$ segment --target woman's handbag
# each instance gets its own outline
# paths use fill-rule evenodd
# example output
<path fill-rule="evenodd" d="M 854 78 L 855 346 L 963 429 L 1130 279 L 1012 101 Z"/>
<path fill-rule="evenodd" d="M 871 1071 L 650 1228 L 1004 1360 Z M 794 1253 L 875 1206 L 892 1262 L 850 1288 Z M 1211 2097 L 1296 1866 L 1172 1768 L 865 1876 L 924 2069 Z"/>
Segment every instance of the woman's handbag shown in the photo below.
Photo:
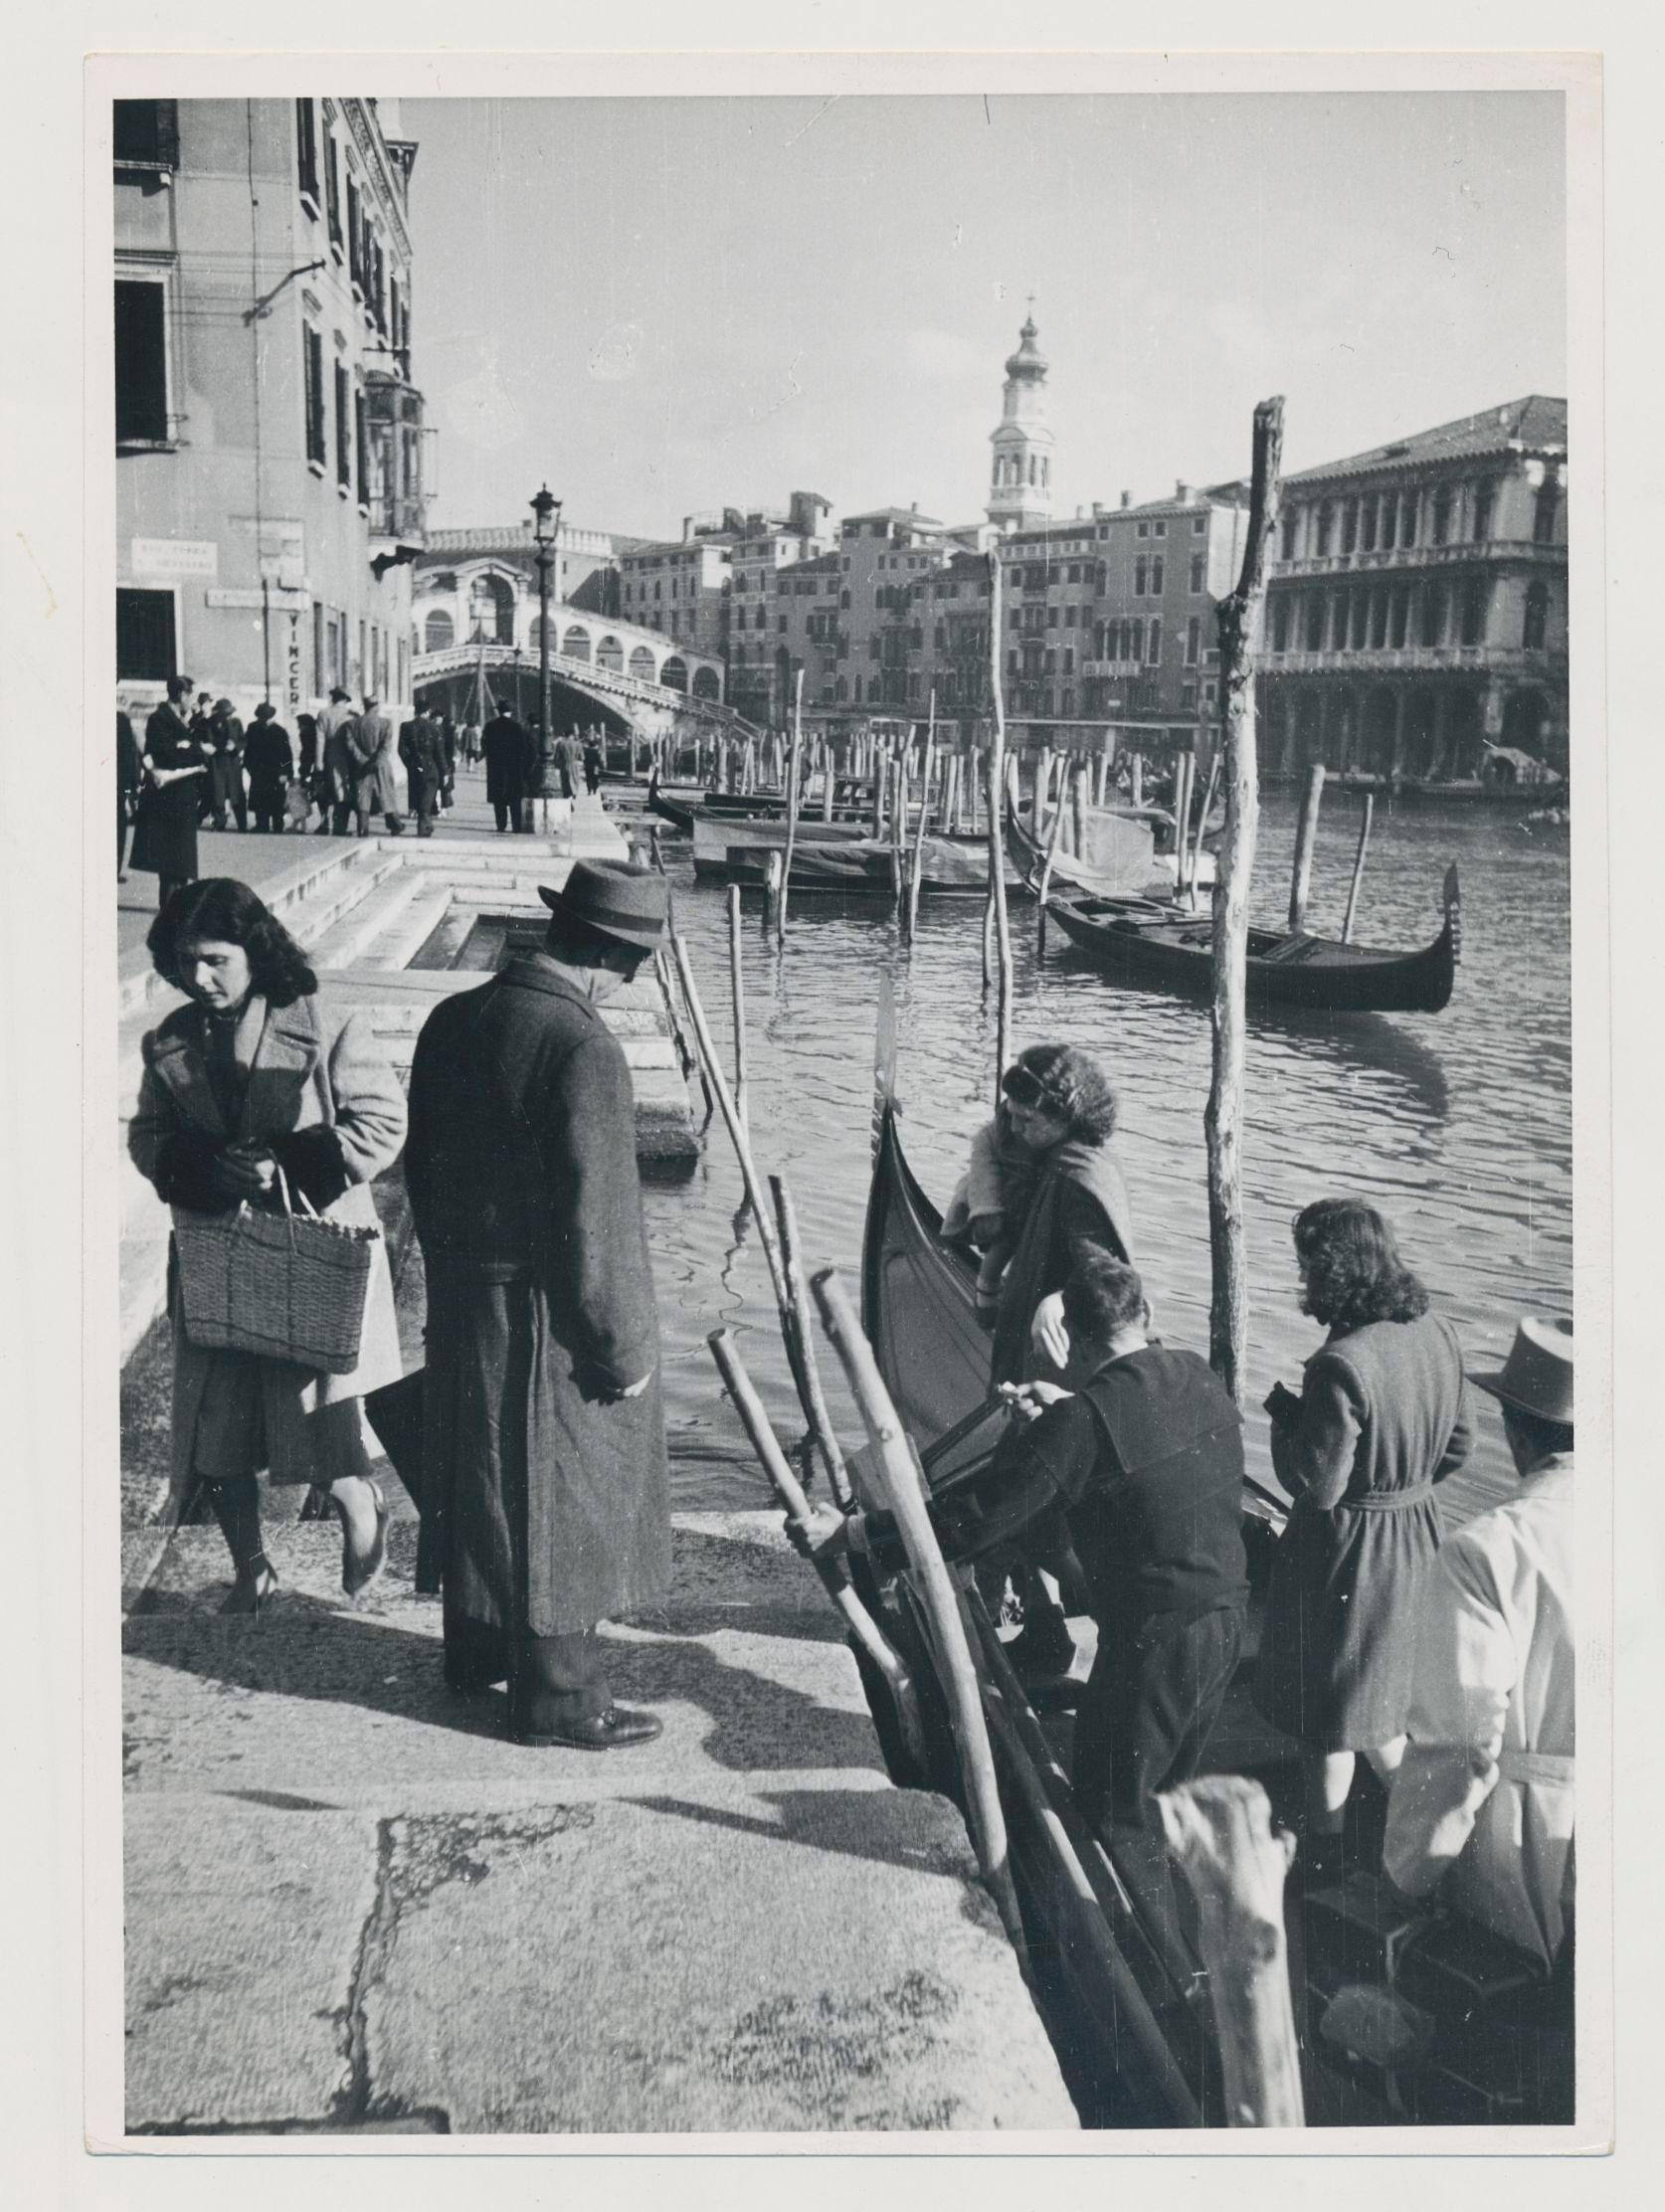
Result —
<path fill-rule="evenodd" d="M 326 1221 L 300 1194 L 301 1213 L 294 1210 L 282 1169 L 276 1171 L 283 1210 L 268 1211 L 244 1203 L 230 1216 L 177 1212 L 175 1228 L 182 1320 L 187 1341 L 199 1348 L 248 1352 L 331 1375 L 348 1375 L 358 1366 L 371 1267 L 381 1230 Z"/>

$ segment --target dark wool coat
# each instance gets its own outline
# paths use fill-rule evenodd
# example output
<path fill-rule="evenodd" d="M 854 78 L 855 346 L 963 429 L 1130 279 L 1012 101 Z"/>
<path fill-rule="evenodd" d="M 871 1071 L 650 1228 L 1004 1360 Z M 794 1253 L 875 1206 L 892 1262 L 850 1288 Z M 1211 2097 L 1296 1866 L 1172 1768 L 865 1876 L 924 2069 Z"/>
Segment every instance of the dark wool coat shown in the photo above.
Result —
<path fill-rule="evenodd" d="M 489 983 L 436 1007 L 419 1037 L 412 1071 L 406 1178 L 426 1268 L 429 1305 L 423 1509 L 445 1583 L 447 1614 L 489 1630 L 561 1634 L 661 1603 L 669 1573 L 669 1506 L 656 1312 L 636 1162 L 634 1095 L 625 1055 L 594 1005 L 553 961 L 538 953 L 513 960 Z M 648 1375 L 652 1380 L 636 1399 L 609 1395 Z"/>
<path fill-rule="evenodd" d="M 194 739 L 187 724 L 170 703 L 163 702 L 147 718 L 143 757 L 159 770 L 200 765 L 204 772 L 158 788 L 146 781 L 136 809 L 130 867 L 171 880 L 194 881 L 198 870 L 197 825 L 199 809 L 208 792 L 208 754 Z"/>
<path fill-rule="evenodd" d="M 262 1144 L 274 1153 L 291 1183 L 325 1218 L 358 1228 L 380 1225 L 370 1185 L 398 1156 L 405 1127 L 405 1104 L 398 1080 L 364 1014 L 342 1009 L 320 995 L 278 1010 L 254 997 L 238 1029 L 238 1059 L 247 1071 L 247 1092 L 237 1127 L 226 1126 L 209 1072 L 203 1014 L 195 1005 L 180 1006 L 143 1039 L 144 1070 L 128 1138 L 130 1158 L 178 1217 L 183 1213 L 226 1213 L 237 1206 L 210 1179 L 214 1157 L 233 1142 Z M 384 1239 L 375 1245 L 358 1366 L 350 1375 L 323 1375 L 283 1362 L 255 1359 L 248 1364 L 278 1386 L 265 1392 L 274 1480 L 323 1480 L 328 1471 L 308 1465 L 307 1413 L 395 1382 L 403 1373 L 391 1273 Z M 190 1345 L 175 1317 L 171 1500 L 177 1511 L 190 1487 L 194 1436 L 215 1353 Z"/>
<path fill-rule="evenodd" d="M 1273 1468 L 1296 1500 L 1273 1561 L 1255 1687 L 1255 1700 L 1268 1720 L 1315 1751 L 1373 1750 L 1403 1734 L 1413 1685 L 1416 1613 L 1440 1545 L 1440 1515 L 1432 1487 L 1465 1462 L 1473 1443 L 1473 1426 L 1460 1343 L 1449 1321 L 1430 1313 L 1409 1322 L 1377 1322 L 1329 1341 L 1307 1364 L 1298 1413 L 1272 1420 Z"/>
<path fill-rule="evenodd" d="M 1042 1157 L 1033 1194 L 1002 1284 L 991 1372 L 992 1384 L 1054 1376 L 1049 1364 L 1031 1348 L 1029 1333 L 1035 1311 L 1042 1299 L 1063 1287 L 1079 1245 L 1093 1245 L 1133 1265 L 1131 1202 L 1121 1173 L 1108 1147 L 1066 1140 Z"/>
<path fill-rule="evenodd" d="M 293 770 L 293 758 L 290 738 L 285 728 L 275 719 L 253 722 L 246 735 L 244 757 L 249 779 L 249 800 L 257 811 L 276 809 L 281 805 L 286 783 Z"/>
<path fill-rule="evenodd" d="M 446 777 L 444 745 L 440 728 L 426 716 L 418 715 L 402 724 L 399 735 L 398 752 L 409 776 L 413 811 L 420 811 L 422 798 L 436 796 Z"/>
<path fill-rule="evenodd" d="M 480 736 L 486 767 L 487 802 L 492 805 L 516 806 L 525 798 L 530 749 L 529 732 L 512 716 L 498 715 L 485 725 Z"/>

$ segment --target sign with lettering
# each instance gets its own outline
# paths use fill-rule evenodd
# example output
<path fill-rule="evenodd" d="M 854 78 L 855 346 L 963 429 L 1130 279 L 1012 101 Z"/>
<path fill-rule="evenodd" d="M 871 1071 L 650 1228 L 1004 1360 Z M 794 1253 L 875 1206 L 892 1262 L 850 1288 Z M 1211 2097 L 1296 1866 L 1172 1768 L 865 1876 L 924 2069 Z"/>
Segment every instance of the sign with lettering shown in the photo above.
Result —
<path fill-rule="evenodd" d="M 310 603 L 309 594 L 292 592 L 275 584 L 265 593 L 259 590 L 212 589 L 204 593 L 205 604 L 212 609 L 250 611 L 258 612 L 267 607 L 274 612 L 303 612 Z"/>
<path fill-rule="evenodd" d="M 285 654 L 285 696 L 287 712 L 291 728 L 302 707 L 300 620 L 300 610 L 291 608 L 288 613 L 288 631 Z"/>
<path fill-rule="evenodd" d="M 215 542 L 134 538 L 130 546 L 131 568 L 135 574 L 182 577 L 215 577 L 218 572 L 218 547 Z"/>

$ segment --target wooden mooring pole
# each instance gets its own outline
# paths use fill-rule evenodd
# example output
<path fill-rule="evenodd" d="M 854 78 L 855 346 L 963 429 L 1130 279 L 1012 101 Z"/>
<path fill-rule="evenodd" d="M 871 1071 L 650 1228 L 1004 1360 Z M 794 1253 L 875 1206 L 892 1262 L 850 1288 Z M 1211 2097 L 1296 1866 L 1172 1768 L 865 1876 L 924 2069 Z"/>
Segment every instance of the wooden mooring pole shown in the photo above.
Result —
<path fill-rule="evenodd" d="M 803 764 L 802 702 L 804 671 L 801 666 L 796 672 L 793 727 L 786 782 L 787 832 L 783 871 L 775 918 L 777 941 L 784 941 L 790 892 L 790 878 L 796 843 Z"/>
<path fill-rule="evenodd" d="M 1253 651 L 1258 645 L 1267 555 L 1279 510 L 1283 402 L 1280 396 L 1256 406 L 1247 539 L 1238 584 L 1217 607 L 1226 812 L 1212 905 L 1212 1074 L 1205 1116 L 1211 1259 L 1210 1363 L 1240 1404 L 1247 1322 L 1247 1279 L 1242 1195 L 1242 1108 L 1248 904 L 1258 825 Z"/>
<path fill-rule="evenodd" d="M 1374 812 L 1374 795 L 1368 792 L 1364 796 L 1359 838 L 1342 932 L 1342 942 L 1349 944 L 1352 940 L 1367 852 L 1371 834 Z"/>
<path fill-rule="evenodd" d="M 1207 1971 L 1220 2057 L 1227 2124 L 1236 2127 L 1302 2127 L 1305 2121 L 1283 1914 L 1284 1883 L 1296 1848 L 1293 1836 L 1271 1830 L 1269 1801 L 1263 1786 L 1243 1775 L 1202 1776 L 1157 1796 L 1165 1841 L 1187 1876 L 1199 1909 L 1199 1947 Z"/>
<path fill-rule="evenodd" d="M 728 910 L 731 1002 L 735 1064 L 734 1102 L 742 1129 L 749 1129 L 745 1002 L 741 938 L 741 902 L 739 885 L 732 883 L 728 887 Z"/>
<path fill-rule="evenodd" d="M 1001 587 L 1002 565 L 998 550 L 989 554 L 991 594 L 990 630 L 992 728 L 988 775 L 990 883 L 989 896 L 997 970 L 997 1048 L 994 1081 L 995 1111 L 999 1113 L 1002 1096 L 1001 1083 L 1008 1062 L 1012 1019 L 1013 970 L 1004 870 L 1004 822 L 1006 802 L 1006 739 L 1002 660 L 1004 645 Z"/>
<path fill-rule="evenodd" d="M 1292 869 L 1288 924 L 1291 935 L 1303 932 L 1310 891 L 1313 858 L 1326 770 L 1322 763 L 1316 763 L 1310 768 L 1299 817 Z"/>

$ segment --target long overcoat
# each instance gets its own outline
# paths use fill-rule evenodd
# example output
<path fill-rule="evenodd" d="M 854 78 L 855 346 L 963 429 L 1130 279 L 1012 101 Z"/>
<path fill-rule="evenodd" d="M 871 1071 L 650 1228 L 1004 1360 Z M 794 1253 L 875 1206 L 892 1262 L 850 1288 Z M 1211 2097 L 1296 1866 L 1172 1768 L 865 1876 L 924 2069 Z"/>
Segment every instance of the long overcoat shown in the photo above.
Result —
<path fill-rule="evenodd" d="M 236 1202 L 217 1193 L 207 1175 L 214 1154 L 234 1142 L 269 1146 L 321 1215 L 357 1228 L 379 1226 L 370 1183 L 398 1158 L 405 1131 L 405 1105 L 398 1078 L 375 1039 L 367 1018 L 316 994 L 279 1010 L 253 998 L 238 1030 L 237 1057 L 247 1068 L 245 1103 L 237 1128 L 226 1126 L 209 1074 L 203 1014 L 194 1005 L 179 1007 L 143 1039 L 143 1075 L 128 1142 L 131 1159 L 180 1218 L 185 1212 L 230 1211 Z M 304 1416 L 319 1407 L 362 1395 L 400 1379 L 403 1374 L 391 1274 L 384 1240 L 375 1249 L 358 1365 L 349 1375 L 322 1375 L 286 1363 L 259 1361 L 261 1369 L 278 1369 L 285 1389 L 265 1395 L 269 1423 L 278 1404 L 282 1433 L 269 1436 L 275 1469 L 305 1480 Z M 193 1436 L 214 1355 L 188 1343 L 175 1312 L 171 1492 L 176 1511 L 191 1486 Z"/>
<path fill-rule="evenodd" d="M 331 802 L 343 806 L 351 803 L 356 762 L 351 739 L 357 728 L 358 717 L 347 701 L 332 701 L 319 718 L 319 731 L 322 742 L 322 764 L 329 781 Z"/>
<path fill-rule="evenodd" d="M 490 805 L 518 806 L 525 797 L 530 753 L 530 736 L 524 726 L 511 716 L 498 715 L 485 725 L 480 736 L 486 767 L 486 798 Z"/>
<path fill-rule="evenodd" d="M 1442 1526 L 1433 1487 L 1463 1463 L 1472 1447 L 1473 1429 L 1460 1343 L 1449 1321 L 1427 1312 L 1415 1320 L 1376 1322 L 1330 1340 L 1307 1363 L 1298 1413 L 1272 1422 L 1273 1469 L 1296 1499 L 1272 1563 L 1255 1687 L 1255 1701 L 1273 1724 L 1319 1751 L 1372 1750 L 1402 1735 L 1410 1698 L 1416 1609 L 1439 1549 Z"/>
<path fill-rule="evenodd" d="M 197 825 L 199 809 L 208 789 L 208 753 L 170 702 L 163 701 L 147 718 L 143 758 L 159 770 L 201 765 L 203 774 L 181 778 L 162 788 L 145 781 L 136 809 L 130 866 L 175 881 L 195 880 L 198 866 Z"/>
<path fill-rule="evenodd" d="M 401 814 L 404 806 L 392 720 L 378 708 L 365 711 L 347 734 L 347 744 L 353 759 L 353 799 L 356 810 L 366 813 Z"/>
<path fill-rule="evenodd" d="M 1386 1871 L 1407 1893 L 1421 1897 L 1446 1877 L 1444 1896 L 1460 1911 L 1552 1965 L 1571 1928 L 1572 1916 L 1574 1809 L 1574 1695 L 1572 1456 L 1555 1455 L 1525 1479 L 1518 1497 L 1470 1522 L 1444 1545 L 1411 1630 L 1415 1667 L 1405 1756 L 1392 1782 L 1384 1858 Z"/>
<path fill-rule="evenodd" d="M 518 957 L 482 988 L 450 998 L 430 1014 L 418 1042 L 411 1079 L 406 1178 L 425 1261 L 429 1302 L 424 1468 L 424 1531 L 444 1578 L 447 1612 L 489 1630 L 559 1635 L 660 1604 L 669 1578 L 669 1510 L 656 1310 L 636 1166 L 634 1096 L 624 1052 L 579 985 L 544 954 Z M 641 1396 L 616 1393 L 649 1376 Z"/>
<path fill-rule="evenodd" d="M 1031 1345 L 1030 1330 L 1037 1305 L 1063 1286 L 1078 1248 L 1088 1244 L 1130 1265 L 1133 1261 L 1132 1207 L 1125 1184 L 1110 1147 L 1067 1140 L 1041 1156 L 1031 1195 L 1002 1286 L 992 1359 L 991 1383 L 1055 1377 L 1049 1362 Z"/>

